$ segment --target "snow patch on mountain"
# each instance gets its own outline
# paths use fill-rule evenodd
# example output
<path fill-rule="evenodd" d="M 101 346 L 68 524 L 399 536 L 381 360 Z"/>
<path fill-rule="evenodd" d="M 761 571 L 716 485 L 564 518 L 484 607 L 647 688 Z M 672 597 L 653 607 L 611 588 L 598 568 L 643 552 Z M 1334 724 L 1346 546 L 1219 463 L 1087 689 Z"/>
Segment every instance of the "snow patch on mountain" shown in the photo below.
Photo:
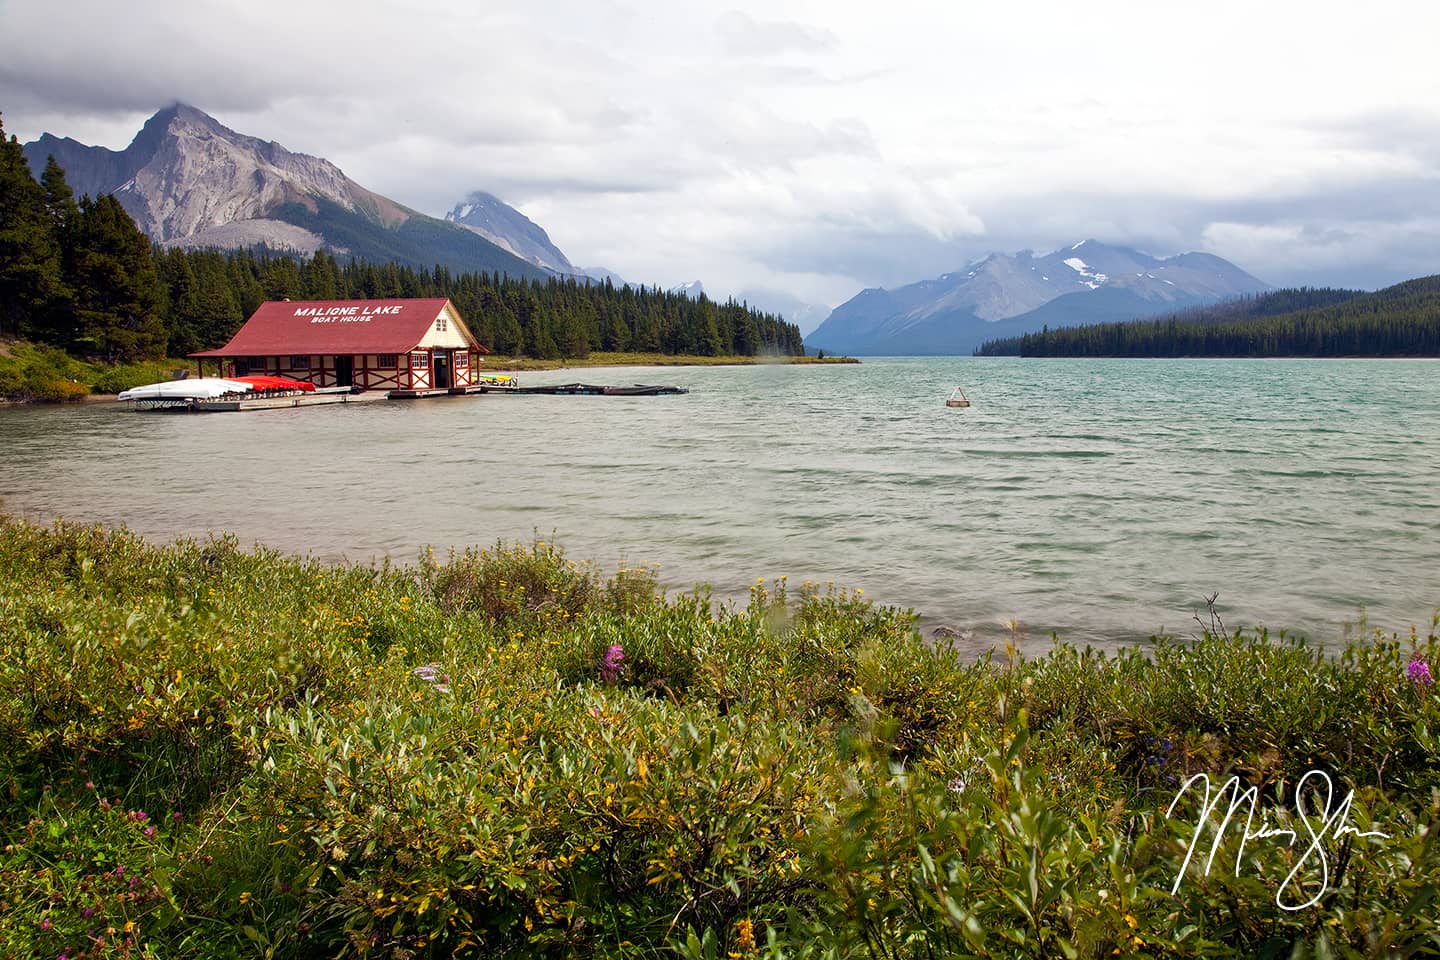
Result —
<path fill-rule="evenodd" d="M 1078 257 L 1066 258 L 1063 262 L 1074 270 L 1083 278 L 1082 283 L 1091 289 L 1096 289 L 1110 279 L 1106 274 L 1091 271 L 1088 264 L 1082 259 Z"/>

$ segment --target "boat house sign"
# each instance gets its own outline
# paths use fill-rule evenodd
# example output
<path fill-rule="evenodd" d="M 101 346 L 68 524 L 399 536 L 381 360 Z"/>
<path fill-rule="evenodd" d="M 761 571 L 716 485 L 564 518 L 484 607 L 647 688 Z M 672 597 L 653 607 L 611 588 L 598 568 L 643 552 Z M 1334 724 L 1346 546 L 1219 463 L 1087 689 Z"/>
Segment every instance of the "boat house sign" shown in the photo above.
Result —
<path fill-rule="evenodd" d="M 397 315 L 404 309 L 398 305 L 381 305 L 377 306 L 367 306 L 297 307 L 294 312 L 295 317 L 310 317 L 310 323 L 345 322 L 368 322 L 372 316 L 382 316 Z"/>

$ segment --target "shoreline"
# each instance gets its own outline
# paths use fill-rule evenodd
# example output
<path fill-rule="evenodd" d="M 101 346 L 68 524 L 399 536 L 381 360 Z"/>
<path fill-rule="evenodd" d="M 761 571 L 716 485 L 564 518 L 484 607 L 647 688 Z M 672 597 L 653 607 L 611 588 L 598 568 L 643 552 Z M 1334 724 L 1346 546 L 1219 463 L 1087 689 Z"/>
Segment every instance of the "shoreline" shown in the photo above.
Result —
<path fill-rule="evenodd" d="M 533 372 L 570 369 L 638 367 L 668 367 L 860 364 L 860 360 L 852 357 L 772 356 L 711 356 L 632 353 L 613 353 L 593 352 L 586 357 L 548 360 L 519 357 L 488 357 L 482 360 L 479 370 L 495 372 Z M 18 399 L 0 396 L 0 407 L 9 406 L 84 404 L 112 401 L 118 397 L 117 393 L 89 393 L 63 399 Z"/>

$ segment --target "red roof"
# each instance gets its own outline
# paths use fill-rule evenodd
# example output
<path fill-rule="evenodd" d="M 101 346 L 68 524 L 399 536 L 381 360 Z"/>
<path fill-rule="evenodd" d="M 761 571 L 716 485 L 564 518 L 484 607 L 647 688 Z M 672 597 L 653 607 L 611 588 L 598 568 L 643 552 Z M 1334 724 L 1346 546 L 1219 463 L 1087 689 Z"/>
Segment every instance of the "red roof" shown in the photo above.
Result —
<path fill-rule="evenodd" d="M 275 301 L 263 303 L 224 348 L 189 354 L 193 357 L 275 356 L 290 354 L 403 354 L 415 348 L 448 303 L 446 298 L 332 301 Z M 487 353 L 461 323 L 460 329 L 473 350 Z"/>

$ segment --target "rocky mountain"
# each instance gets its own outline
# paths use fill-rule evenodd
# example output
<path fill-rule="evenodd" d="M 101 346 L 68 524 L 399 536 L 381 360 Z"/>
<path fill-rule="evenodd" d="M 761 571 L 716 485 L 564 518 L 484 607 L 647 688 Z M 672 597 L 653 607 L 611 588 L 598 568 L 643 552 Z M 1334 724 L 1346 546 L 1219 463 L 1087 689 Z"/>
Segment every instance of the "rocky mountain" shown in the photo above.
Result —
<path fill-rule="evenodd" d="M 1158 259 L 1130 249 L 1087 240 L 1040 257 L 1027 250 L 1013 255 L 994 254 L 953 273 L 892 290 L 867 289 L 837 308 L 806 340 L 807 346 L 833 352 L 876 355 L 968 354 L 984 340 L 1038 330 L 1046 325 L 1061 326 L 1129 319 L 1267 290 L 1271 287 L 1223 259 L 1199 252 Z"/>
<path fill-rule="evenodd" d="M 581 274 L 551 241 L 546 231 L 517 210 L 487 192 L 475 191 L 454 206 L 444 218 L 476 233 L 505 250 L 540 267 L 562 275 L 572 276 Z"/>
<path fill-rule="evenodd" d="M 77 195 L 113 193 L 144 232 L 157 241 L 168 245 L 234 247 L 262 244 L 308 253 L 318 249 L 382 262 L 395 261 L 425 268 L 440 263 L 457 270 L 501 271 L 517 276 L 544 278 L 551 274 L 459 225 L 428 217 L 358 185 L 328 160 L 289 151 L 279 144 L 234 132 L 198 109 L 177 103 L 152 115 L 125 151 L 114 151 L 46 133 L 22 149 L 37 177 L 53 154 Z"/>

